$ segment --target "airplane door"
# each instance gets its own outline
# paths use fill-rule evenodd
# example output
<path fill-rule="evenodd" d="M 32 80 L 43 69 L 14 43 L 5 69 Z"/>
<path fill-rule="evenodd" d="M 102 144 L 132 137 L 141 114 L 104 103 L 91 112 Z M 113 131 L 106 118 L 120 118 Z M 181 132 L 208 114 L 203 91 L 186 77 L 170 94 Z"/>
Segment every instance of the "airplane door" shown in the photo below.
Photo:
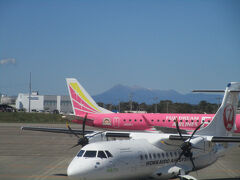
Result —
<path fill-rule="evenodd" d="M 208 120 L 211 120 L 211 117 L 205 116 L 207 117 L 202 117 L 201 122 L 203 125 L 200 127 L 203 128 L 209 124 Z"/>
<path fill-rule="evenodd" d="M 114 117 L 113 120 L 114 126 L 115 128 L 119 128 L 120 122 L 120 121 L 119 117 Z"/>

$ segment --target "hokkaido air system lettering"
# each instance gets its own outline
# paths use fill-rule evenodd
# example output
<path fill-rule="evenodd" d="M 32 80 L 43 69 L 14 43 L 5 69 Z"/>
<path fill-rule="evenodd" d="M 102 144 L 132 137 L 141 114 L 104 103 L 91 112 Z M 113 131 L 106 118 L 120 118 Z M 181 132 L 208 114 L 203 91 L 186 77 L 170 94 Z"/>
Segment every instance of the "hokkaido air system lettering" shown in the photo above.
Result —
<path fill-rule="evenodd" d="M 185 157 L 180 159 L 178 161 L 178 158 L 172 159 L 162 159 L 158 160 L 148 161 L 146 162 L 146 166 L 158 165 L 171 163 L 175 163 L 176 161 L 181 162 L 187 161 L 187 157 L 186 159 Z M 195 160 L 195 158 L 192 159 Z"/>

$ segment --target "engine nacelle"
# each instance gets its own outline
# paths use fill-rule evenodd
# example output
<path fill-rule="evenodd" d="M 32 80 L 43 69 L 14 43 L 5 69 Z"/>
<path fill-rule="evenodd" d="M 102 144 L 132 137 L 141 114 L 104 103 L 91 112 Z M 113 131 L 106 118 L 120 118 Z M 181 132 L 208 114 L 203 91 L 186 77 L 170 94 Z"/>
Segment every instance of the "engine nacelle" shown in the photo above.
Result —
<path fill-rule="evenodd" d="M 190 141 L 193 147 L 194 148 L 199 148 L 200 150 L 200 152 L 208 151 L 211 150 L 212 146 L 211 142 L 207 141 L 202 137 L 197 137 L 193 139 L 190 140 L 192 141 Z M 195 149 L 196 152 L 197 149 Z"/>

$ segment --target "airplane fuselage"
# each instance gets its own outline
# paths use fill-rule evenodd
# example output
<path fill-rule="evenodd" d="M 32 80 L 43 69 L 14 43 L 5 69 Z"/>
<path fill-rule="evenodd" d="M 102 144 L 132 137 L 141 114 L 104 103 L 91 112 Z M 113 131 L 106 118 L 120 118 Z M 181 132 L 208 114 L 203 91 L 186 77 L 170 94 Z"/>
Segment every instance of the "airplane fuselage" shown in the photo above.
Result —
<path fill-rule="evenodd" d="M 156 126 L 163 127 L 176 128 L 175 120 L 177 119 L 179 123 L 180 128 L 186 130 L 193 130 L 202 123 L 203 123 L 202 127 L 206 127 L 211 121 L 215 114 L 188 114 L 154 113 L 146 113 L 142 114 L 134 113 L 108 113 L 106 114 L 88 114 L 88 119 L 92 119 L 91 123 L 86 125 L 94 126 L 102 128 L 111 129 L 131 130 L 144 131 L 154 131 L 153 127 Z M 240 133 L 240 115 L 236 115 L 236 128 L 235 133 Z M 77 120 L 73 120 L 73 122 L 82 124 L 82 121 Z"/>
<path fill-rule="evenodd" d="M 73 159 L 68 168 L 68 176 L 77 177 L 81 180 L 106 179 L 127 179 L 146 178 L 150 177 L 154 178 L 161 179 L 171 178 L 176 176 L 180 173 L 188 173 L 185 169 L 192 170 L 192 166 L 191 162 L 188 158 L 183 156 L 175 166 L 175 160 L 179 157 L 179 153 L 174 146 L 172 150 L 164 145 L 161 147 L 157 147 L 153 145 L 143 138 L 138 140 L 122 140 L 103 142 L 99 142 L 90 144 L 82 148 L 83 154 L 79 157 L 77 156 Z M 201 152 L 194 152 L 193 158 L 194 158 L 196 169 L 201 169 L 216 161 L 217 157 L 212 147 L 209 151 Z M 112 155 L 112 157 L 102 158 L 97 157 L 99 151 L 105 152 L 107 149 Z M 96 151 L 96 155 L 93 157 L 85 157 L 84 153 L 87 153 L 87 151 Z"/>

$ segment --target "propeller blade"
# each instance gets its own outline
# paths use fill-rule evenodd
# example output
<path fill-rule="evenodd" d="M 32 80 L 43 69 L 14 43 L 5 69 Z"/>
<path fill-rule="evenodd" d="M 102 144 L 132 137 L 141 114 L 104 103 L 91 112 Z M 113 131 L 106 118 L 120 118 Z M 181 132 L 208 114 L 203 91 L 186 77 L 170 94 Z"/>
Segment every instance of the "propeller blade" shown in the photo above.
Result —
<path fill-rule="evenodd" d="M 201 123 L 194 131 L 189 139 L 189 142 L 191 140 L 193 136 L 202 125 L 204 123 Z"/>
<path fill-rule="evenodd" d="M 71 149 L 80 145 L 78 142 L 77 144 L 76 144 L 69 149 Z"/>
<path fill-rule="evenodd" d="M 191 161 L 193 166 L 193 170 L 197 169 L 195 167 L 195 166 L 192 156 L 194 154 L 191 153 L 190 157 L 190 161 Z"/>
<path fill-rule="evenodd" d="M 66 123 L 66 125 L 69 130 L 72 134 L 78 138 L 81 138 L 73 131 L 68 123 Z"/>
<path fill-rule="evenodd" d="M 175 121 L 177 130 L 182 140 L 183 141 L 184 141 L 180 130 L 179 127 L 179 126 L 178 122 L 177 117 Z"/>
<path fill-rule="evenodd" d="M 179 161 L 184 153 L 184 151 L 182 151 L 178 158 L 175 162 L 175 164 Z"/>

